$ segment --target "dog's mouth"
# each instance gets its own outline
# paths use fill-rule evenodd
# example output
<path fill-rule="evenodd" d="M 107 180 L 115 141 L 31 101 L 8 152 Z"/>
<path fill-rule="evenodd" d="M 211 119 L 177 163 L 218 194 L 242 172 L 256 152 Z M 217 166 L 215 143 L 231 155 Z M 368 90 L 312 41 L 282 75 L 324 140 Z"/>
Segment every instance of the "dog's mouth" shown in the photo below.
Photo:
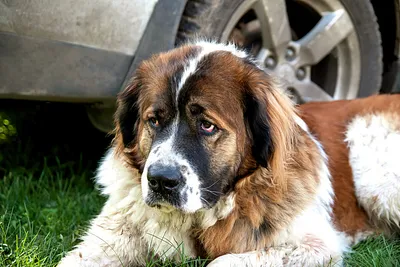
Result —
<path fill-rule="evenodd" d="M 166 213 L 170 213 L 176 210 L 177 210 L 177 208 L 173 206 L 168 203 L 164 202 L 160 202 L 162 203 L 152 204 L 147 204 L 152 208 L 154 208 L 161 211 L 162 212 Z"/>
<path fill-rule="evenodd" d="M 202 210 L 206 210 L 211 209 L 215 205 L 215 201 L 202 201 L 201 205 L 194 206 L 190 205 L 190 201 L 188 202 L 184 195 L 178 198 L 174 198 L 170 196 L 166 196 L 158 197 L 153 192 L 144 197 L 144 202 L 150 207 L 166 213 L 171 213 L 169 212 L 177 211 L 182 213 L 189 214 L 195 213 Z"/>
<path fill-rule="evenodd" d="M 151 193 L 146 197 L 144 198 L 144 202 L 150 207 L 162 211 L 167 212 L 171 212 L 175 210 L 182 210 L 180 201 L 177 199 L 168 196 L 164 196 L 160 197 L 161 196 L 154 196 L 157 194 Z"/>

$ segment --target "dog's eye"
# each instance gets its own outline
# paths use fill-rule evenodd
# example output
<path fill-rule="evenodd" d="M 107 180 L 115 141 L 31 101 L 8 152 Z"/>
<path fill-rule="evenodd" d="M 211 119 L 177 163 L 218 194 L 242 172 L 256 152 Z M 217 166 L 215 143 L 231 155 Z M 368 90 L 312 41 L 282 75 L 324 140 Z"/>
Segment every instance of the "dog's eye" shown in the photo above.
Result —
<path fill-rule="evenodd" d="M 214 124 L 210 123 L 212 122 L 206 121 L 205 120 L 201 122 L 200 126 L 202 131 L 207 134 L 211 134 L 216 133 L 214 132 L 218 129 L 217 128 Z"/>
<path fill-rule="evenodd" d="M 150 125 L 154 127 L 158 127 L 159 126 L 159 122 L 158 119 L 154 118 L 156 117 L 151 117 L 149 120 Z"/>

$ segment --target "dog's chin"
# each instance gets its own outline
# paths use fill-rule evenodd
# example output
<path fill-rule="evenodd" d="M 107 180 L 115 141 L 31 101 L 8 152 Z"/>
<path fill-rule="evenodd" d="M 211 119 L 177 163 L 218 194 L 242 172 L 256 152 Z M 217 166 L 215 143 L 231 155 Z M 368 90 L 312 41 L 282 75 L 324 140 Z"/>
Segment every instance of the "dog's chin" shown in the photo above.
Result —
<path fill-rule="evenodd" d="M 207 210 L 212 208 L 212 206 L 204 205 L 200 207 L 195 208 L 191 207 L 187 207 L 187 205 L 180 205 L 179 203 L 173 204 L 169 202 L 165 201 L 159 201 L 149 198 L 147 198 L 143 201 L 151 208 L 156 209 L 164 213 L 179 212 L 179 213 L 188 214 L 193 214 L 197 212 Z"/>
<path fill-rule="evenodd" d="M 170 213 L 178 210 L 177 208 L 167 203 L 150 204 L 145 203 L 150 207 L 156 209 L 164 213 Z"/>
<path fill-rule="evenodd" d="M 173 203 L 163 200 L 156 200 L 150 197 L 148 197 L 144 199 L 145 204 L 151 208 L 156 209 L 164 213 L 179 212 L 186 213 L 184 208 L 182 208 L 182 206 L 177 203 L 171 204 Z"/>

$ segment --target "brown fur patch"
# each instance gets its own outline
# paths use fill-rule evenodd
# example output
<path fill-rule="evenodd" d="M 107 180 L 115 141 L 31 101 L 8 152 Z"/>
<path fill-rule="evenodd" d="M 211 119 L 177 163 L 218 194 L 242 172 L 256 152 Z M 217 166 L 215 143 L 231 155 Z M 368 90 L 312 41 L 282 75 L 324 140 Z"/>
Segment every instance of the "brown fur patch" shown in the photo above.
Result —
<path fill-rule="evenodd" d="M 268 247 L 272 245 L 272 240 L 278 231 L 288 226 L 293 218 L 303 210 L 312 200 L 319 182 L 316 166 L 320 163 L 321 157 L 315 144 L 304 131 L 295 125 L 294 118 L 295 114 L 290 101 L 275 88 L 271 80 L 254 72 L 243 72 L 248 75 L 243 79 L 248 79 L 249 89 L 258 100 L 267 104 L 265 112 L 269 114 L 270 132 L 274 148 L 274 153 L 270 160 L 269 168 L 258 167 L 254 173 L 243 178 L 235 186 L 235 207 L 231 214 L 223 220 L 218 221 L 214 226 L 200 232 L 199 237 L 209 255 L 215 257 L 228 253 L 240 253 Z M 238 146 L 245 145 L 241 149 L 248 152 L 249 143 L 245 133 L 238 131 Z M 255 161 L 250 154 L 245 154 L 242 168 L 250 168 Z"/>
<path fill-rule="evenodd" d="M 334 221 L 339 230 L 346 232 L 350 235 L 354 235 L 360 232 L 371 230 L 371 226 L 367 215 L 363 208 L 359 206 L 355 194 L 351 167 L 349 163 L 349 152 L 346 143 L 344 142 L 346 129 L 350 121 L 357 115 L 369 114 L 379 112 L 400 112 L 400 95 L 381 95 L 349 101 L 344 100 L 340 101 L 302 104 L 299 108 L 302 117 L 316 137 L 322 144 L 328 156 L 328 163 L 332 178 L 333 187 L 335 194 L 333 210 L 334 214 Z"/>
<path fill-rule="evenodd" d="M 228 253 L 240 253 L 269 247 L 275 235 L 281 230 L 288 226 L 294 217 L 306 207 L 312 199 L 318 186 L 317 173 L 315 166 L 318 166 L 320 157 L 317 149 L 315 145 L 304 132 L 298 129 L 296 144 L 291 152 L 292 156 L 288 159 L 283 171 L 286 187 L 284 192 L 275 190 L 276 182 L 272 177 L 274 172 L 270 169 L 260 168 L 254 173 L 238 182 L 235 189 L 236 199 L 235 207 L 232 212 L 226 219 L 218 221 L 215 225 L 201 232 L 200 239 L 209 255 L 215 257 Z"/>

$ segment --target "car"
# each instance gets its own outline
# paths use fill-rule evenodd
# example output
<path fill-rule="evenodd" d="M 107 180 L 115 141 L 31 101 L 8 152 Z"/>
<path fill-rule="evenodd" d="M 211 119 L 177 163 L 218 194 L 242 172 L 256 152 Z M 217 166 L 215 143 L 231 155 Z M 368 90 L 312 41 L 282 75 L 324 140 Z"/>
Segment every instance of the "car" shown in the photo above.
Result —
<path fill-rule="evenodd" d="M 194 38 L 207 38 L 221 42 L 233 42 L 255 56 L 263 65 L 267 71 L 282 78 L 283 88 L 289 92 L 297 103 L 322 100 L 349 99 L 396 91 L 400 50 L 398 41 L 400 36 L 400 0 L 285 0 L 85 0 L 40 0 L 36 1 L 22 0 L 17 1 L 1 0 L 0 8 L 0 98 L 63 102 L 76 102 L 85 105 L 88 116 L 95 127 L 103 131 L 110 131 L 113 127 L 112 117 L 115 110 L 115 98 L 119 91 L 128 83 L 139 63 L 153 54 L 170 49 Z"/>

